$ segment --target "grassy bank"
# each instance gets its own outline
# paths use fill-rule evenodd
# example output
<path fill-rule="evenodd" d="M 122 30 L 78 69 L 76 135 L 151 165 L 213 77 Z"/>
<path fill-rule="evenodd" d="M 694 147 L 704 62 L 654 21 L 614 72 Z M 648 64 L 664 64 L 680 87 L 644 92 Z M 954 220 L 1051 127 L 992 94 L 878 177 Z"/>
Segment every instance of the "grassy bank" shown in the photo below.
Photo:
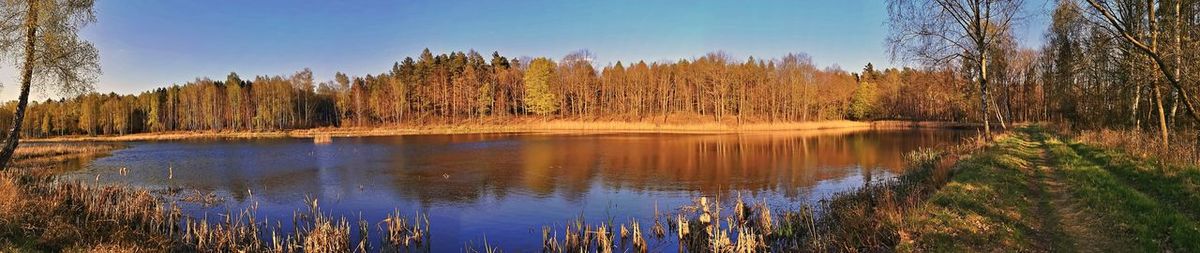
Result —
<path fill-rule="evenodd" d="M 1200 250 L 1200 231 L 1197 226 L 1197 206 L 1200 200 L 1199 174 L 1197 168 L 1164 166 L 1126 155 L 1121 151 L 1087 144 L 1063 138 L 1036 127 L 1028 127 L 999 139 L 989 148 L 962 163 L 958 172 L 946 186 L 933 195 L 917 210 L 907 215 L 907 238 L 898 249 L 909 251 L 990 251 L 998 249 L 1009 251 L 1084 251 L 1149 252 L 1174 251 L 1191 252 Z"/>
<path fill-rule="evenodd" d="M 528 118 L 499 120 L 491 119 L 481 119 L 449 123 L 364 127 L 318 128 L 281 131 L 247 132 L 180 131 L 172 132 L 145 133 L 111 136 L 69 136 L 35 139 L 29 139 L 33 142 L 82 141 L 127 141 L 170 140 L 216 138 L 280 138 L 284 137 L 307 138 L 322 136 L 349 137 L 354 136 L 383 136 L 433 134 L 534 132 L 541 133 L 730 133 L 764 131 L 808 131 L 862 129 L 950 128 L 959 129 L 975 128 L 975 124 L 947 122 L 877 121 L 869 122 L 847 121 L 753 123 L 738 124 L 734 122 L 664 123 L 637 121 L 548 120 Z"/>

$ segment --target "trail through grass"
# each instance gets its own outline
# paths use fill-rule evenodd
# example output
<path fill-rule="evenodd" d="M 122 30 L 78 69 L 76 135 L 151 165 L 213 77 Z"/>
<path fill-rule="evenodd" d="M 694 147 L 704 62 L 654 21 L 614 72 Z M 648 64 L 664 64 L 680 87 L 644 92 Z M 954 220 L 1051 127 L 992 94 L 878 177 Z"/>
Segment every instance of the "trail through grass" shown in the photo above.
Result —
<path fill-rule="evenodd" d="M 1061 139 L 1036 127 L 1028 127 L 1000 138 L 989 147 L 959 164 L 959 171 L 948 184 L 907 217 L 910 239 L 898 246 L 901 251 L 986 251 L 1123 252 L 1200 251 L 1200 231 L 1196 222 L 1200 212 L 1200 169 L 1165 167 L 1124 155 L 1120 152 Z"/>

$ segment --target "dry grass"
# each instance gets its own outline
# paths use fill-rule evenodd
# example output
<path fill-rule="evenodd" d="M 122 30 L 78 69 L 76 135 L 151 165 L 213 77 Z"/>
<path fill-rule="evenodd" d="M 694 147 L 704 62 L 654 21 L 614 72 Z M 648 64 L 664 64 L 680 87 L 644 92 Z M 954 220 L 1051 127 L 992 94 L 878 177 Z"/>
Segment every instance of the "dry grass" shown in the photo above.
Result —
<path fill-rule="evenodd" d="M 313 137 L 313 140 L 314 144 L 328 144 L 332 143 L 332 138 L 330 135 L 326 134 L 321 134 Z"/>
<path fill-rule="evenodd" d="M 115 142 L 138 141 L 162 141 L 196 139 L 244 139 L 267 138 L 278 138 L 287 137 L 289 133 L 282 131 L 270 131 L 254 132 L 232 131 L 174 131 L 170 132 L 143 133 L 111 136 L 60 136 L 56 137 L 22 140 L 22 142 L 38 143 L 41 142 L 73 142 L 90 141 Z"/>
<path fill-rule="evenodd" d="M 811 131 L 835 129 L 891 129 L 914 128 L 973 128 L 971 124 L 945 122 L 878 121 L 874 122 L 836 121 L 797 122 L 745 123 L 700 122 L 686 123 L 663 123 L 640 121 L 606 121 L 516 119 L 500 122 L 482 121 L 460 122 L 442 125 L 408 125 L 361 128 L 321 128 L 289 131 L 286 135 L 294 137 L 310 137 L 327 135 L 338 136 L 381 136 L 423 134 L 488 133 L 535 132 L 544 133 L 610 133 L 614 132 L 625 133 L 727 133 L 765 131 Z"/>
<path fill-rule="evenodd" d="M 180 218 L 178 209 L 166 205 L 149 191 L 106 186 L 94 186 L 73 182 L 60 182 L 54 178 L 59 169 L 51 166 L 74 159 L 104 155 L 120 146 L 110 144 L 61 143 L 55 144 L 22 145 L 16 150 L 13 161 L 9 169 L 0 173 L 0 248 L 7 248 L 11 251 L 129 252 L 142 252 L 154 248 L 165 249 L 170 247 L 170 236 Z"/>
<path fill-rule="evenodd" d="M 72 248 L 64 250 L 64 252 L 93 253 L 132 253 L 151 252 L 155 252 L 155 251 L 136 245 L 112 244 L 104 244 L 95 246 L 76 248 Z"/>
<path fill-rule="evenodd" d="M 30 168 L 40 168 L 53 167 L 67 160 L 91 157 L 95 157 L 105 155 L 114 150 L 122 148 L 122 145 L 114 144 L 74 143 L 38 143 L 34 144 L 21 144 L 14 152 L 12 163 L 10 167 L 19 169 Z M 46 171 L 49 172 L 58 172 L 56 171 Z"/>
<path fill-rule="evenodd" d="M 56 144 L 22 145 L 14 152 L 13 159 L 18 160 L 24 160 L 47 157 L 67 155 L 84 155 L 106 153 L 118 147 L 114 145 L 88 144 L 82 144 L 54 143 Z"/>
<path fill-rule="evenodd" d="M 1175 165 L 1193 165 L 1200 164 L 1200 144 L 1194 132 L 1174 132 L 1169 135 L 1169 146 L 1165 147 L 1161 144 L 1161 136 L 1154 131 L 1120 130 L 1107 129 L 1078 131 L 1074 133 L 1075 140 L 1086 143 L 1104 147 L 1123 150 L 1127 153 L 1143 159 L 1151 158 Z"/>
<path fill-rule="evenodd" d="M 427 241 L 429 234 L 428 235 L 429 222 L 428 217 L 418 213 L 412 221 L 403 216 L 397 211 L 393 211 L 386 219 L 379 224 L 380 230 L 384 235 L 382 245 L 384 249 L 396 251 L 413 247 L 420 247 Z"/>
<path fill-rule="evenodd" d="M 333 127 L 280 131 L 261 131 L 255 132 L 233 131 L 184 131 L 134 134 L 115 136 L 66 136 L 29 140 L 35 142 L 87 141 L 156 141 L 194 139 L 211 139 L 280 138 L 284 137 L 313 138 L 315 143 L 323 143 L 329 137 L 412 135 L 427 134 L 536 132 L 543 133 L 576 133 L 580 132 L 597 133 L 619 132 L 626 133 L 725 133 L 767 131 L 812 131 L 836 129 L 858 129 L 941 128 L 976 128 L 970 123 L 938 122 L 888 121 L 863 122 L 839 120 L 804 122 L 739 122 L 729 120 L 717 121 L 707 119 L 669 120 L 665 122 L 649 120 L 599 119 L 555 119 L 551 120 L 529 117 L 520 118 L 486 118 L 452 122 L 441 122 L 371 127 Z"/>
<path fill-rule="evenodd" d="M 260 220 L 253 215 L 257 212 L 253 208 L 234 214 L 221 215 L 225 220 L 214 222 L 205 217 L 201 219 L 187 219 L 182 238 L 179 242 L 189 249 L 206 252 L 371 252 L 370 233 L 370 224 L 361 218 L 357 220 L 357 241 L 352 241 L 352 229 L 347 218 L 324 214 L 316 199 L 308 199 L 308 210 L 295 212 L 291 221 L 294 229 L 286 232 L 277 221 L 272 227 L 271 222 Z M 428 220 L 419 214 L 413 222 L 397 213 L 394 213 L 381 223 L 378 230 L 383 236 L 380 250 L 392 252 L 428 249 L 424 242 L 428 241 Z"/>
<path fill-rule="evenodd" d="M 58 182 L 48 176 L 38 176 L 18 171 L 0 172 L 0 200 L 4 200 L 0 216 L 0 234 L 12 244 L 28 250 L 61 251 L 72 248 L 82 249 L 108 245 L 101 252 L 124 251 L 120 249 L 156 248 L 171 249 L 171 237 L 181 217 L 179 210 L 173 206 L 165 205 L 156 197 L 146 190 L 132 190 L 116 187 L 101 187 L 72 182 Z"/>

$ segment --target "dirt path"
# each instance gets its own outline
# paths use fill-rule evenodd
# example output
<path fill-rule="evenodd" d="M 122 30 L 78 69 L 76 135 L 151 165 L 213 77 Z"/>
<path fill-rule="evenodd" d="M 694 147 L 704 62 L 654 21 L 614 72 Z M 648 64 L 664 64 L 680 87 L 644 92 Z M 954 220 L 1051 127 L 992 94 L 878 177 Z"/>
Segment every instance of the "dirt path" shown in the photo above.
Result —
<path fill-rule="evenodd" d="M 1030 178 L 1031 183 L 1036 189 L 1038 203 L 1036 213 L 1042 224 L 1038 232 L 1038 237 L 1039 248 L 1051 252 L 1108 252 L 1118 249 L 1126 248 L 1119 239 L 1115 238 L 1108 231 L 1112 228 L 1107 228 L 1100 224 L 1101 218 L 1088 211 L 1086 206 L 1074 198 L 1068 190 L 1064 176 L 1052 163 L 1053 159 L 1050 155 L 1045 139 L 1038 140 L 1041 155 L 1031 166 L 1035 175 Z"/>
<path fill-rule="evenodd" d="M 1089 221 L 1094 220 L 1086 217 L 1079 206 L 1072 203 L 1071 198 L 1065 188 L 1065 184 L 1061 182 L 1061 177 L 1055 173 L 1053 168 L 1040 163 L 1037 169 L 1040 175 L 1037 179 L 1039 184 L 1045 191 L 1041 205 L 1046 209 L 1041 212 L 1047 235 L 1046 240 L 1049 251 L 1078 251 L 1092 249 L 1098 249 L 1098 245 L 1092 245 L 1104 239 L 1094 232 Z M 1043 150 L 1043 157 L 1049 156 Z"/>
<path fill-rule="evenodd" d="M 1056 251 L 1072 251 L 1077 248 L 1074 244 L 1074 240 L 1066 235 L 1062 228 L 1062 214 L 1057 206 L 1061 204 L 1058 200 L 1065 195 L 1060 189 L 1061 185 L 1049 180 L 1047 175 L 1052 173 L 1051 168 L 1046 165 L 1049 160 L 1048 152 L 1045 151 L 1044 142 L 1038 141 L 1038 148 L 1040 152 L 1038 158 L 1032 160 L 1030 165 L 1022 170 L 1027 179 L 1027 186 L 1034 202 L 1033 214 L 1037 215 L 1038 222 L 1035 231 L 1034 240 L 1036 249 L 1049 252 Z"/>

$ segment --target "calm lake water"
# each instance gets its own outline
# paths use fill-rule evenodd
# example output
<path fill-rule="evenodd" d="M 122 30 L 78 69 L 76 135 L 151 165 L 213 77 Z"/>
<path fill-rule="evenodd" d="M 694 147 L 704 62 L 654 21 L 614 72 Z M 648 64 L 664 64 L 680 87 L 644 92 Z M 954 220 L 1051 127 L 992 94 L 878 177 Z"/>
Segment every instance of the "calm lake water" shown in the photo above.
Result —
<path fill-rule="evenodd" d="M 976 133 L 972 131 L 926 130 L 892 130 L 830 133 L 660 134 L 473 134 L 335 138 L 331 144 L 318 145 L 307 139 L 215 140 L 129 143 L 130 147 L 95 160 L 64 178 L 106 183 L 120 183 L 157 189 L 172 187 L 216 193 L 224 203 L 208 207 L 197 204 L 182 204 L 186 214 L 211 217 L 257 204 L 258 217 L 289 224 L 294 211 L 305 209 L 305 197 L 317 198 L 326 212 L 355 219 L 360 216 L 375 224 L 395 209 L 409 216 L 418 212 L 429 215 L 434 251 L 460 251 L 466 243 L 481 245 L 484 239 L 509 251 L 539 248 L 542 226 L 558 227 L 581 216 L 590 221 L 652 220 L 656 207 L 666 214 L 700 196 L 740 197 L 765 201 L 777 208 L 792 208 L 904 172 L 903 153 L 919 148 L 950 145 Z M 673 242 L 650 242 L 658 250 L 673 248 Z M 129 168 L 126 176 L 119 175 L 120 168 Z"/>

